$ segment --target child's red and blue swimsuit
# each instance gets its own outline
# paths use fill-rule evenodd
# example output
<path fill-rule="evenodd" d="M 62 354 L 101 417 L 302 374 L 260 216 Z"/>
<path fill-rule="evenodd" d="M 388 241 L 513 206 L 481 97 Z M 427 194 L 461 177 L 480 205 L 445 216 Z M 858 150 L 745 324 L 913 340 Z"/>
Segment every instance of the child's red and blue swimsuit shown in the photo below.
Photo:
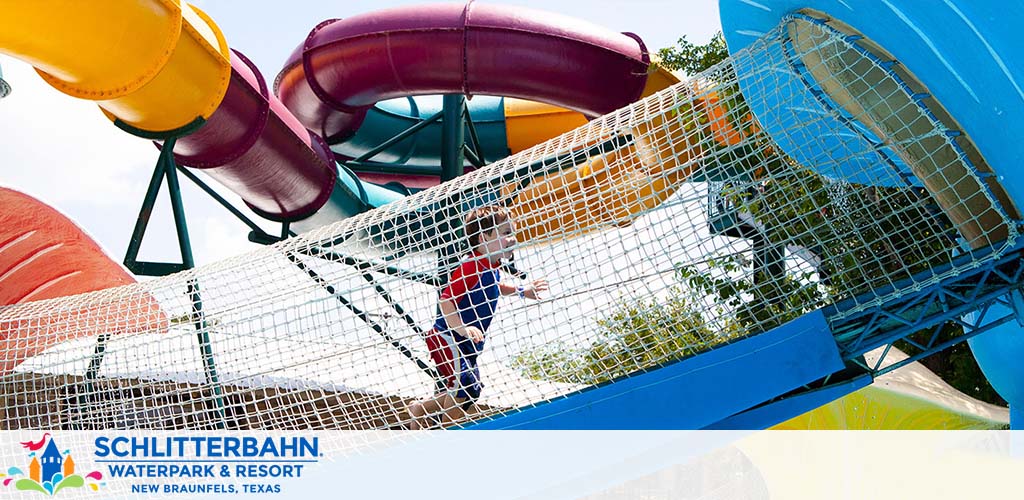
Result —
<path fill-rule="evenodd" d="M 441 300 L 454 299 L 463 325 L 476 327 L 486 333 L 498 304 L 500 273 L 490 261 L 474 252 L 455 269 L 441 295 Z M 484 345 L 483 341 L 476 343 L 449 328 L 442 314 L 437 319 L 432 330 L 427 334 L 426 341 L 432 358 L 454 396 L 472 401 L 479 398 L 483 385 L 480 380 L 477 358 Z"/>

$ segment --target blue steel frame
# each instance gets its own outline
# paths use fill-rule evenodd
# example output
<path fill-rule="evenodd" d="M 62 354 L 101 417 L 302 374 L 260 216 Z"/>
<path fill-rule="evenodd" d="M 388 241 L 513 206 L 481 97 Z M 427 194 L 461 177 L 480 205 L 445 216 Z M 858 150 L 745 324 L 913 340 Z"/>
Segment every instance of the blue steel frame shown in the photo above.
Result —
<path fill-rule="evenodd" d="M 914 291 L 886 303 L 838 320 L 829 319 L 844 358 L 877 375 L 891 371 L 1010 321 L 1015 314 L 1006 314 L 998 318 L 986 318 L 993 304 L 1012 305 L 1007 295 L 1022 288 L 1019 245 L 1005 257 L 985 263 L 956 277 Z M 790 13 L 785 19 L 799 19 L 813 23 L 841 37 L 863 56 L 875 62 L 909 94 L 914 102 L 934 123 L 941 123 L 922 101 L 930 95 L 914 92 L 892 68 L 896 61 L 884 61 L 857 43 L 863 36 L 842 33 L 827 24 L 825 20 L 799 13 Z M 879 142 L 866 136 L 861 129 L 852 125 L 852 120 L 819 89 L 809 81 L 799 61 L 794 61 L 793 75 L 804 83 L 821 105 L 834 111 L 841 122 L 868 142 Z M 923 351 L 898 363 L 880 368 L 893 343 L 901 338 Z M 985 180 L 994 174 L 979 171 L 955 141 L 950 142 L 970 171 L 982 181 L 981 186 L 1004 215 L 1010 219 Z M 963 326 L 964 335 L 938 344 L 937 338 L 947 321 Z M 883 149 L 877 151 L 884 162 L 897 171 L 907 185 L 913 185 L 901 167 Z M 861 357 L 865 352 L 886 345 L 882 358 L 868 367 Z M 909 338 L 911 334 L 931 328 L 932 334 L 927 342 L 920 344 Z M 787 35 L 784 45 L 790 60 L 794 60 L 792 42 Z M 843 310 L 845 304 L 838 304 L 825 311 L 831 317 Z M 944 133 L 952 138 L 961 135 L 959 130 L 945 129 Z M 975 321 L 968 321 L 961 317 L 976 310 Z M 880 294 L 875 293 L 853 304 L 869 302 Z M 1010 220 L 1011 234 L 1016 234 L 1018 221 Z M 965 262 L 962 258 L 953 262 Z"/>
<path fill-rule="evenodd" d="M 1012 313 L 996 318 L 989 318 L 990 309 L 996 304 L 1008 305 L 1014 310 L 1010 294 L 1020 292 L 1024 287 L 1024 245 L 1018 244 L 997 258 L 982 260 L 991 250 L 980 251 L 962 255 L 946 266 L 927 272 L 937 274 L 974 262 L 976 266 L 930 286 L 915 289 L 912 284 L 896 284 L 891 287 L 911 290 L 884 304 L 843 317 L 842 312 L 860 301 L 849 299 L 828 307 L 824 311 L 827 316 L 843 359 L 861 366 L 874 375 L 880 375 L 944 349 L 1014 319 L 1016 314 Z M 893 342 L 901 339 L 909 341 L 922 352 L 886 367 L 881 366 Z M 963 334 L 941 343 L 936 340 L 946 322 L 953 322 L 963 327 Z M 861 359 L 864 353 L 886 345 L 883 355 L 874 365 L 869 366 Z M 932 334 L 927 342 L 919 343 L 907 339 L 908 335 L 931 328 Z M 976 312 L 972 321 L 963 318 L 972 312 Z"/>

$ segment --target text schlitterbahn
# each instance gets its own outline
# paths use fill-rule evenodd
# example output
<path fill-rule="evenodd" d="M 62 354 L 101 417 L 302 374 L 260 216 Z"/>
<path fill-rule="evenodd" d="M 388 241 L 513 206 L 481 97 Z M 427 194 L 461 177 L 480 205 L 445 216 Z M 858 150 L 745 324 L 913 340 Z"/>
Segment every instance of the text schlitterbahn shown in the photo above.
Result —
<path fill-rule="evenodd" d="M 95 439 L 95 456 L 99 458 L 115 457 L 122 458 L 271 458 L 319 458 L 319 442 L 317 437 L 279 437 L 191 436 L 168 436 L 164 437 L 144 436 L 130 436 L 110 437 L 102 436 Z"/>
<path fill-rule="evenodd" d="M 105 464 L 111 480 L 122 479 L 135 480 L 131 486 L 132 492 L 197 493 L 281 493 L 282 484 L 266 479 L 301 478 L 305 466 L 319 462 L 321 455 L 318 437 L 186 436 L 102 436 L 95 439 L 94 455 L 97 462 Z M 167 484 L 146 484 L 145 479 L 218 479 L 216 485 L 206 482 Z"/>

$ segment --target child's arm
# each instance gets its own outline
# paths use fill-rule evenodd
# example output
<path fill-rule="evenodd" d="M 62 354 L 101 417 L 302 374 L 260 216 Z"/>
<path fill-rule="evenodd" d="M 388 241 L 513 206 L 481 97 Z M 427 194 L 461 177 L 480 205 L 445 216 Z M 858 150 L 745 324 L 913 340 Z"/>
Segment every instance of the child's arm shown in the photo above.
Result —
<path fill-rule="evenodd" d="M 523 286 L 516 286 L 511 284 L 501 283 L 498 284 L 501 294 L 505 296 L 512 295 L 519 295 L 524 298 L 538 299 L 540 292 L 548 291 L 548 282 L 542 278 L 531 282 Z"/>
<path fill-rule="evenodd" d="M 458 333 L 474 342 L 482 342 L 484 339 L 484 333 L 477 327 L 464 325 L 461 318 L 456 301 L 453 299 L 442 299 L 440 302 L 440 308 L 446 324 L 450 330 Z"/>

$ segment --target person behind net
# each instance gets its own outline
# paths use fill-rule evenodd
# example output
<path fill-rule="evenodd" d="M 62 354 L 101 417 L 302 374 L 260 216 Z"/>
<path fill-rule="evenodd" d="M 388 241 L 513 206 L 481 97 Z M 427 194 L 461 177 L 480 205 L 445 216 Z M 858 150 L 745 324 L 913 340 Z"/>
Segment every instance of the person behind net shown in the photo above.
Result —
<path fill-rule="evenodd" d="M 499 268 L 500 260 L 512 258 L 512 249 L 516 243 L 515 223 L 506 209 L 496 206 L 485 206 L 474 209 L 466 215 L 463 228 L 472 250 L 454 270 L 440 296 L 440 314 L 425 339 L 432 358 L 447 387 L 447 391 L 437 393 L 431 398 L 413 403 L 407 408 L 411 417 L 409 428 L 415 430 L 442 423 L 445 416 L 451 423 L 463 417 L 479 397 L 483 386 L 481 382 L 477 358 L 484 346 L 485 335 L 496 310 L 499 296 L 518 295 L 522 298 L 537 299 L 539 293 L 548 290 L 548 282 L 542 278 L 521 286 L 502 283 Z"/>

